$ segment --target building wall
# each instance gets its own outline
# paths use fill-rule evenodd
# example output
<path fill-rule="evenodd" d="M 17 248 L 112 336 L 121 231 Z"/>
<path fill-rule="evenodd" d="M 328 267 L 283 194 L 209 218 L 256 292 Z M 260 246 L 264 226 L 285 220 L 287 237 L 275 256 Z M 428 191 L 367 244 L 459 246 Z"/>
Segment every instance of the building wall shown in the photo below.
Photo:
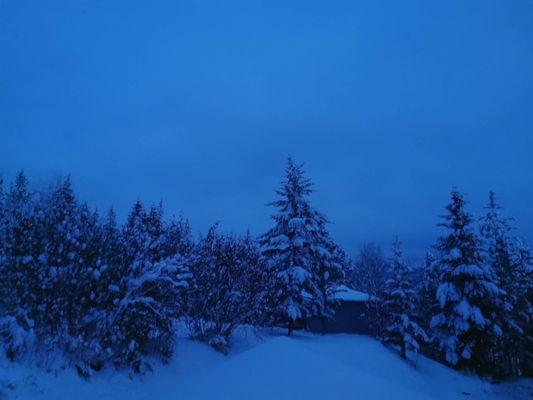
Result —
<path fill-rule="evenodd" d="M 366 302 L 355 302 L 341 301 L 335 308 L 335 316 L 333 320 L 326 321 L 324 328 L 322 322 L 316 318 L 310 319 L 308 322 L 308 330 L 312 332 L 323 333 L 347 333 L 368 334 L 372 333 L 369 322 L 369 311 L 366 306 Z"/>

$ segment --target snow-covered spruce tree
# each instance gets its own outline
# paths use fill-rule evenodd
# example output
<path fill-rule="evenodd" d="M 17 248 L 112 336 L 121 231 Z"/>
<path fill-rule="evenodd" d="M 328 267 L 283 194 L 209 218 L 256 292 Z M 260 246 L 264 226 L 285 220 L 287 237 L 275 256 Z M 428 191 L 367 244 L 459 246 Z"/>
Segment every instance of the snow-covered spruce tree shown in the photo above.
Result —
<path fill-rule="evenodd" d="M 266 321 L 270 318 L 270 308 L 268 302 L 268 285 L 266 284 L 268 275 L 265 275 L 266 267 L 265 260 L 262 256 L 260 246 L 256 239 L 248 231 L 245 236 L 237 236 L 238 244 L 237 260 L 238 258 L 241 271 L 241 279 L 238 280 L 238 290 L 241 294 L 241 300 L 246 311 L 243 315 L 240 323 L 256 326 L 264 326 Z"/>
<path fill-rule="evenodd" d="M 2 177 L 0 174 L 0 274 L 2 271 L 2 267 L 6 257 L 6 235 L 7 223 L 6 214 L 5 201 L 4 182 Z M 2 286 L 0 282 L 0 291 Z M 3 277 L 0 275 L 0 279 Z"/>
<path fill-rule="evenodd" d="M 78 278 L 83 285 L 74 296 L 80 302 L 79 313 L 78 330 L 83 340 L 75 353 L 70 355 L 71 361 L 75 363 L 78 372 L 83 376 L 90 376 L 93 370 L 100 370 L 104 364 L 112 359 L 112 353 L 110 348 L 105 348 L 104 340 L 108 322 L 120 299 L 119 286 L 123 272 L 120 267 L 120 239 L 114 211 L 110 210 L 102 222 L 96 212 L 89 212 L 86 205 L 82 205 L 80 209 L 80 237 L 83 245 L 80 253 L 85 267 L 81 269 Z"/>
<path fill-rule="evenodd" d="M 504 292 L 502 297 L 503 306 L 495 310 L 495 317 L 504 334 L 492 337 L 494 341 L 486 355 L 487 361 L 491 368 L 492 372 L 501 375 L 521 375 L 524 358 L 531 346 L 531 338 L 527 336 L 526 331 L 531 321 L 531 304 L 528 304 L 527 285 L 524 274 L 528 270 L 524 266 L 523 260 L 524 248 L 517 240 L 510 235 L 511 230 L 510 221 L 500 215 L 501 208 L 496 202 L 494 191 L 490 193 L 485 215 L 481 219 L 480 231 L 484 242 L 484 260 L 496 274 L 498 284 Z M 529 295 L 531 301 L 531 291 Z"/>
<path fill-rule="evenodd" d="M 1 265 L 5 251 L 6 234 L 5 229 L 5 202 L 4 183 L 3 178 L 0 174 L 0 265 Z"/>
<path fill-rule="evenodd" d="M 68 177 L 35 197 L 34 205 L 35 213 L 35 228 L 32 243 L 32 256 L 26 267 L 35 271 L 38 282 L 31 291 L 37 305 L 32 310 L 32 319 L 39 348 L 45 352 L 62 352 L 71 363 L 81 368 L 98 346 L 96 337 L 94 300 L 95 296 L 94 274 L 100 260 L 100 226 L 97 213 L 91 212 L 85 204 L 78 204 Z"/>
<path fill-rule="evenodd" d="M 422 274 L 422 279 L 419 283 L 418 288 L 419 307 L 421 311 L 422 320 L 428 322 L 423 324 L 425 328 L 429 328 L 429 322 L 431 318 L 436 312 L 435 303 L 436 293 L 439 283 L 440 275 L 436 261 L 432 251 L 427 251 L 425 256 Z"/>
<path fill-rule="evenodd" d="M 81 253 L 84 248 L 89 243 L 84 243 L 81 234 L 81 211 L 75 197 L 69 177 L 68 178 L 59 183 L 48 192 L 42 194 L 39 202 L 38 225 L 38 239 L 39 254 L 37 262 L 41 284 L 39 312 L 35 317 L 39 334 L 47 347 L 59 349 L 67 353 L 74 352 L 79 333 L 77 323 L 79 318 L 83 318 L 82 308 L 87 300 L 84 295 L 85 280 L 82 276 L 87 272 L 87 267 Z"/>
<path fill-rule="evenodd" d="M 483 365 L 483 355 L 492 336 L 501 334 L 501 329 L 494 321 L 495 310 L 501 305 L 502 290 L 497 286 L 497 278 L 491 267 L 482 261 L 480 240 L 472 229 L 472 218 L 465 210 L 465 202 L 460 192 L 453 190 L 451 194 L 451 201 L 446 208 L 448 214 L 443 217 L 444 221 L 439 225 L 446 229 L 446 234 L 439 238 L 435 247 L 438 252 L 436 260 L 440 273 L 440 282 L 436 294 L 439 311 L 431 319 L 431 327 L 448 363 L 457 368 L 468 368 L 481 369 Z"/>
<path fill-rule="evenodd" d="M 416 322 L 419 316 L 416 313 L 416 294 L 409 276 L 409 269 L 402 256 L 401 244 L 397 238 L 393 243 L 392 252 L 392 257 L 389 267 L 389 277 L 386 282 L 381 304 L 385 322 L 385 326 L 383 332 L 383 343 L 387 345 L 399 346 L 401 358 L 407 359 L 407 351 L 419 352 L 420 346 L 420 342 L 427 342 L 428 340 L 426 333 Z"/>
<path fill-rule="evenodd" d="M 295 164 L 289 157 L 281 187 L 276 193 L 281 197 L 270 205 L 278 208 L 278 213 L 272 217 L 276 225 L 260 238 L 262 253 L 271 271 L 271 303 L 277 306 L 273 311 L 274 319 L 287 324 L 290 336 L 297 321 L 316 316 L 321 317 L 329 315 L 329 302 L 326 293 L 330 278 L 337 274 L 337 264 L 334 260 L 329 243 L 329 236 L 325 230 L 326 218 L 311 207 L 308 198 L 312 192 L 311 183 L 304 175 L 302 165 Z"/>
<path fill-rule="evenodd" d="M 191 252 L 193 248 L 194 242 L 190 225 L 188 220 L 182 216 L 178 218 L 174 218 L 167 222 L 164 227 L 163 252 L 165 257 L 173 256 L 178 254 L 186 258 Z"/>
<path fill-rule="evenodd" d="M 2 197 L 1 233 L 3 242 L 0 260 L 0 333 L 7 356 L 12 360 L 22 355 L 33 342 L 34 334 L 34 319 L 37 314 L 39 303 L 37 295 L 40 289 L 40 283 L 35 262 L 34 252 L 35 230 L 35 212 L 32 200 L 32 195 L 28 188 L 28 182 L 24 172 L 19 172 L 9 189 Z"/>
<path fill-rule="evenodd" d="M 316 212 L 316 224 L 317 228 L 314 233 L 314 243 L 311 247 L 313 258 L 313 262 L 316 266 L 318 274 L 318 288 L 321 294 L 319 305 L 317 309 L 317 315 L 322 323 L 323 334 L 325 333 L 326 321 L 334 316 L 332 305 L 333 304 L 337 287 L 344 279 L 347 262 L 345 253 L 333 240 L 330 236 L 326 228 L 327 220 L 322 214 Z"/>
<path fill-rule="evenodd" d="M 513 316 L 518 325 L 523 330 L 510 338 L 510 345 L 513 346 L 513 351 L 518 357 L 518 369 L 514 373 L 525 376 L 533 376 L 533 251 L 519 239 L 515 239 L 515 246 L 516 252 L 514 256 L 515 274 L 516 278 L 515 293 L 515 298 L 516 302 L 513 309 Z"/>
<path fill-rule="evenodd" d="M 246 310 L 241 319 L 241 323 L 257 326 L 264 325 L 268 318 L 269 311 L 267 293 L 264 258 L 261 255 L 259 244 L 248 231 L 245 236 L 237 238 L 239 244 L 237 257 L 242 275 L 238 281 L 239 289 L 238 289 L 241 294 L 241 302 Z"/>
<path fill-rule="evenodd" d="M 88 287 L 86 274 L 98 251 L 93 244 L 92 235 L 82 237 L 82 233 L 89 233 L 91 221 L 93 230 L 97 228 L 97 220 L 94 215 L 90 216 L 87 208 L 78 205 L 73 194 L 69 179 L 60 182 L 46 191 L 37 193 L 29 193 L 27 181 L 23 174 L 19 174 L 6 199 L 6 225 L 8 253 L 2 266 L 5 277 L 2 289 L 8 291 L 2 298 L 5 304 L 3 308 L 9 315 L 11 327 L 18 326 L 19 333 L 26 331 L 34 338 L 39 349 L 61 351 L 68 355 L 81 354 L 81 350 L 87 342 L 85 327 L 89 310 L 89 299 L 84 290 Z"/>
<path fill-rule="evenodd" d="M 440 275 L 437 262 L 432 251 L 428 250 L 425 256 L 421 278 L 417 286 L 417 306 L 420 316 L 420 323 L 422 327 L 429 336 L 428 340 L 425 344 L 424 348 L 424 352 L 434 358 L 439 358 L 440 348 L 432 339 L 430 335 L 431 334 L 430 323 L 433 315 L 437 314 L 441 307 L 435 302 L 437 290 L 440 282 Z"/>
<path fill-rule="evenodd" d="M 101 226 L 101 237 L 100 241 L 101 253 L 101 257 L 98 270 L 95 274 L 95 279 L 97 286 L 95 293 L 97 302 L 103 310 L 113 310 L 114 306 L 120 301 L 120 291 L 119 287 L 124 276 L 128 273 L 123 258 L 123 253 L 124 249 L 122 239 L 121 232 L 116 220 L 116 215 L 114 210 L 110 209 L 105 217 Z"/>

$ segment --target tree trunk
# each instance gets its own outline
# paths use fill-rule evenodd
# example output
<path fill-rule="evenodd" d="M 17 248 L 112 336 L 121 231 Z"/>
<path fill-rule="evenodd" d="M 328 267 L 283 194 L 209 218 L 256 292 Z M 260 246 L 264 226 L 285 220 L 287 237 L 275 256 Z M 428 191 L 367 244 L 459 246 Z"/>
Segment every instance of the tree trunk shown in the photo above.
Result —
<path fill-rule="evenodd" d="M 406 352 L 406 347 L 405 342 L 403 339 L 401 342 L 401 352 L 400 354 L 403 359 L 407 359 Z"/>
<path fill-rule="evenodd" d="M 288 327 L 288 336 L 291 336 L 293 331 L 293 320 L 291 320 L 293 319 L 289 320 Z"/>

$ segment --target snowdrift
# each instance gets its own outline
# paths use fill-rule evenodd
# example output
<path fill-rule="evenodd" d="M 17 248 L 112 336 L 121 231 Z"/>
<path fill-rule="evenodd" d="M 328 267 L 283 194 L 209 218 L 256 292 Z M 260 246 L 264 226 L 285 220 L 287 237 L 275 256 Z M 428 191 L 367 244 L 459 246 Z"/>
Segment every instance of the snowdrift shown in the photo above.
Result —
<path fill-rule="evenodd" d="M 335 335 L 323 336 L 300 333 L 290 339 L 277 332 L 255 332 L 242 328 L 238 333 L 231 353 L 227 357 L 217 353 L 207 346 L 184 339 L 179 341 L 175 357 L 169 365 L 158 365 L 150 375 L 130 377 L 126 372 L 106 371 L 89 380 L 84 380 L 71 371 L 42 372 L 33 367 L 11 364 L 2 359 L 0 366 L 0 398 L 57 400 L 110 399 L 189 399 L 193 400 L 212 399 L 236 400 L 243 399 L 307 400 L 318 399 L 412 400 L 433 399 L 485 399 L 527 399 L 533 387 L 530 379 L 502 385 L 493 385 L 476 377 L 458 373 L 423 357 L 406 363 L 395 353 L 369 337 L 354 335 Z"/>

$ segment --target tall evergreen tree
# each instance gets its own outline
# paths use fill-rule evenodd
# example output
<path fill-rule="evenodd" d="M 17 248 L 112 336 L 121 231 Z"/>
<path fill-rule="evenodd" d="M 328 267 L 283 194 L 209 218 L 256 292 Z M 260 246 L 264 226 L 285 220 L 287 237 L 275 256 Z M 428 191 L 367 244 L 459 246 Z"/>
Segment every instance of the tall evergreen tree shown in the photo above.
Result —
<path fill-rule="evenodd" d="M 498 324 L 504 331 L 502 335 L 495 336 L 491 348 L 487 353 L 488 361 L 495 373 L 519 375 L 523 373 L 524 355 L 526 355 L 531 344 L 531 338 L 527 336 L 526 332 L 531 321 L 531 291 L 528 302 L 527 283 L 527 265 L 524 269 L 523 256 L 525 247 L 510 234 L 511 230 L 510 220 L 501 216 L 501 206 L 497 204 L 494 192 L 490 192 L 485 214 L 481 219 L 480 231 L 484 242 L 484 255 L 485 261 L 495 273 L 498 284 L 503 291 L 502 300 L 502 306 L 495 310 L 495 318 Z"/>
<path fill-rule="evenodd" d="M 193 248 L 194 242 L 192 235 L 192 231 L 188 220 L 181 216 L 178 218 L 173 218 L 165 224 L 163 246 L 163 251 L 166 257 L 178 254 L 186 258 L 191 252 Z"/>
<path fill-rule="evenodd" d="M 498 282 L 502 288 L 506 288 L 510 287 L 515 279 L 512 259 L 513 255 L 512 243 L 509 236 L 511 229 L 509 220 L 500 215 L 501 206 L 496 203 L 495 193 L 490 191 L 488 204 L 485 208 L 487 213 L 481 219 L 480 231 L 485 243 L 485 254 L 486 260 L 491 266 L 498 278 Z M 506 295 L 510 296 L 513 294 L 509 293 Z"/>
<path fill-rule="evenodd" d="M 441 307 L 435 302 L 437 290 L 439 285 L 440 275 L 438 264 L 432 251 L 428 250 L 425 257 L 422 274 L 422 278 L 418 286 L 418 308 L 420 311 L 421 319 L 420 321 L 423 328 L 429 335 L 431 334 L 430 323 L 432 316 L 438 313 Z M 425 349 L 426 354 L 430 355 L 436 358 L 439 356 L 440 350 L 439 346 L 435 344 L 430 335 L 426 344 Z"/>
<path fill-rule="evenodd" d="M 3 256 L 0 265 L 2 279 L 0 279 L 0 300 L 3 312 L 12 316 L 22 323 L 24 322 L 28 328 L 34 323 L 30 320 L 34 316 L 31 311 L 37 304 L 37 294 L 39 290 L 39 279 L 35 265 L 35 212 L 28 186 L 28 181 L 25 175 L 21 170 L 17 175 L 8 192 L 4 195 L 3 218 Z"/>
<path fill-rule="evenodd" d="M 513 373 L 525 376 L 533 376 L 533 253 L 529 247 L 517 238 L 515 244 L 516 251 L 514 259 L 516 282 L 514 286 L 515 300 L 513 311 L 513 316 L 522 332 L 515 330 L 512 332 L 519 333 L 510 337 L 510 344 L 515 362 L 514 366 L 519 367 L 512 370 Z"/>
<path fill-rule="evenodd" d="M 401 244 L 397 238 L 393 243 L 392 252 L 392 257 L 389 268 L 389 277 L 386 282 L 382 301 L 383 314 L 385 317 L 385 326 L 383 336 L 383 343 L 390 345 L 395 345 L 400 347 L 400 354 L 402 358 L 406 359 L 408 350 L 418 352 L 420 348 L 420 342 L 426 342 L 428 339 L 424 330 L 420 327 L 416 321 L 419 317 L 416 313 L 416 294 L 409 276 L 409 269 L 402 256 Z"/>
<path fill-rule="evenodd" d="M 344 252 L 333 240 L 327 230 L 327 220 L 325 216 L 320 213 L 315 211 L 315 219 L 316 229 L 311 231 L 313 238 L 313 243 L 310 248 L 317 275 L 317 284 L 320 295 L 318 299 L 317 316 L 321 320 L 324 334 L 326 321 L 334 316 L 333 309 L 333 304 L 338 284 L 343 281 L 346 267 L 346 256 Z"/>
<path fill-rule="evenodd" d="M 261 255 L 260 247 L 257 241 L 253 237 L 249 231 L 245 236 L 239 239 L 239 249 L 237 257 L 241 268 L 241 277 L 239 280 L 239 290 L 242 294 L 241 302 L 244 304 L 245 312 L 243 316 L 242 323 L 251 325 L 260 326 L 265 325 L 268 320 L 270 307 L 268 303 L 268 285 L 265 284 L 268 282 L 268 277 L 264 259 Z"/>
<path fill-rule="evenodd" d="M 2 176 L 0 174 L 0 266 L 3 261 L 4 254 L 5 250 L 6 232 L 5 233 L 6 226 L 6 222 L 5 218 L 6 216 L 5 207 L 5 203 L 4 184 Z"/>
<path fill-rule="evenodd" d="M 436 293 L 439 283 L 440 275 L 436 261 L 432 251 L 427 251 L 424 260 L 422 275 L 422 279 L 419 286 L 419 295 L 420 309 L 422 310 L 423 320 L 428 321 L 435 312 L 435 306 L 434 301 L 436 297 Z"/>
<path fill-rule="evenodd" d="M 101 230 L 102 258 L 103 269 L 107 269 L 112 267 L 116 267 L 119 263 L 121 251 L 120 240 L 120 230 L 118 226 L 116 214 L 113 208 L 109 209 L 103 222 Z"/>
<path fill-rule="evenodd" d="M 73 297 L 80 295 L 85 283 L 81 277 L 86 268 L 81 255 L 82 248 L 89 243 L 83 243 L 81 235 L 81 211 L 75 197 L 69 177 L 52 189 L 50 196 L 41 203 L 42 210 L 39 221 L 42 249 L 39 259 L 39 270 L 44 283 L 43 290 L 49 293 L 43 293 L 42 305 L 45 311 L 40 317 L 44 319 L 41 324 L 43 329 L 50 329 L 49 335 L 55 337 L 59 343 L 66 343 L 69 337 L 76 337 L 75 321 L 78 313 L 77 306 L 86 299 L 79 298 L 75 303 Z M 57 346 L 57 343 L 50 343 L 51 346 Z"/>
<path fill-rule="evenodd" d="M 440 272 L 440 282 L 436 294 L 439 311 L 431 320 L 431 326 L 441 348 L 444 352 L 446 361 L 453 366 L 479 368 L 483 363 L 483 354 L 490 336 L 501 334 L 501 328 L 494 322 L 494 311 L 500 306 L 501 290 L 498 286 L 494 271 L 482 261 L 480 240 L 472 229 L 472 217 L 465 211 L 465 202 L 460 192 L 453 190 L 451 194 L 451 201 L 446 208 L 448 212 L 440 226 L 446 229 L 446 234 L 438 239 L 436 246 L 438 253 L 436 261 Z"/>
<path fill-rule="evenodd" d="M 7 228 L 7 217 L 5 201 L 4 184 L 2 176 L 0 176 L 0 272 L 1 272 L 6 261 L 6 250 Z M 1 293 L 1 288 L 2 284 L 0 282 L 0 295 Z M 1 274 L 0 277 L 1 280 Z"/>
<path fill-rule="evenodd" d="M 322 317 L 328 314 L 328 300 L 325 294 L 329 279 L 335 274 L 328 271 L 338 268 L 329 247 L 329 237 L 325 229 L 326 220 L 324 216 L 312 208 L 308 198 L 312 192 L 310 180 L 305 177 L 302 165 L 295 164 L 289 157 L 281 187 L 276 193 L 281 197 L 270 205 L 278 208 L 278 213 L 272 217 L 276 225 L 260 238 L 263 253 L 272 272 L 273 303 L 277 304 L 276 317 L 287 323 L 289 336 L 292 332 L 296 322 L 314 316 Z"/>

